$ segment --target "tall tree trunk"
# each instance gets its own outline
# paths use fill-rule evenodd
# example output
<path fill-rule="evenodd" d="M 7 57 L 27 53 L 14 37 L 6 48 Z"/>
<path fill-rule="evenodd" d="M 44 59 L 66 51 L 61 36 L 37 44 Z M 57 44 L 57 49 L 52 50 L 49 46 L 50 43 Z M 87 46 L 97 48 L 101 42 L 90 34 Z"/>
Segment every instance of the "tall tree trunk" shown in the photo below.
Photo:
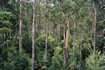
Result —
<path fill-rule="evenodd" d="M 76 31 L 77 19 L 76 13 L 75 12 L 74 19 L 74 26 L 73 39 L 73 57 L 74 55 L 73 59 L 74 63 L 76 61 L 75 58 L 76 58 L 74 52 L 75 54 L 75 43 Z M 73 66 L 73 70 L 75 70 L 75 66 Z"/>
<path fill-rule="evenodd" d="M 33 0 L 33 17 L 32 30 L 32 70 L 34 70 L 34 68 L 35 62 L 34 64 L 35 60 L 35 42 L 34 37 L 35 39 L 34 35 L 35 31 L 35 0 Z"/>
<path fill-rule="evenodd" d="M 44 61 L 46 66 L 46 62 L 47 62 L 47 47 L 49 46 L 47 44 L 48 43 L 48 28 L 47 28 L 47 22 L 45 22 L 45 27 L 46 27 L 45 32 L 46 33 L 46 41 L 45 41 L 45 55 L 44 55 Z M 47 19 L 46 19 L 47 20 Z M 46 67 L 47 67 L 47 66 Z"/>
<path fill-rule="evenodd" d="M 20 15 L 19 22 L 20 22 L 19 27 L 19 53 L 23 52 L 22 51 L 22 0 L 20 0 L 20 13 L 19 17 Z"/>
<path fill-rule="evenodd" d="M 69 17 L 70 16 L 66 15 L 66 23 L 67 25 L 66 34 L 64 34 L 64 65 L 67 65 L 68 63 L 68 51 L 67 51 L 69 38 L 70 33 L 69 35 L 70 30 L 70 26 Z"/>
<path fill-rule="evenodd" d="M 94 37 L 93 41 L 94 53 L 93 51 L 94 58 L 94 62 L 96 60 L 96 56 L 95 58 L 96 52 L 96 21 L 97 17 L 96 19 L 97 15 L 97 12 L 95 3 L 93 3 L 94 14 L 94 18 L 93 29 Z M 96 69 L 98 67 L 95 66 L 94 68 Z M 97 62 L 93 63 L 96 64 L 96 63 Z"/>
<path fill-rule="evenodd" d="M 93 44 L 94 50 L 94 54 L 96 51 L 95 52 L 96 48 L 96 22 L 97 16 L 97 12 L 95 4 L 93 4 L 94 8 L 94 19 L 93 28 L 94 38 L 93 42 L 94 40 Z"/>
<path fill-rule="evenodd" d="M 38 28 L 40 34 L 41 28 L 41 7 L 39 5 L 39 25 L 38 26 L 39 30 Z M 40 5 L 40 2 L 39 3 Z"/>
<path fill-rule="evenodd" d="M 47 46 L 48 40 L 48 27 L 47 18 L 45 18 L 45 30 L 46 36 L 45 47 L 44 60 L 46 68 L 45 66 L 45 70 L 47 67 L 46 62 L 47 64 L 47 50 L 48 44 Z M 46 4 L 46 0 L 45 0 L 45 2 Z M 44 11 L 45 11 L 45 10 L 44 9 Z"/>

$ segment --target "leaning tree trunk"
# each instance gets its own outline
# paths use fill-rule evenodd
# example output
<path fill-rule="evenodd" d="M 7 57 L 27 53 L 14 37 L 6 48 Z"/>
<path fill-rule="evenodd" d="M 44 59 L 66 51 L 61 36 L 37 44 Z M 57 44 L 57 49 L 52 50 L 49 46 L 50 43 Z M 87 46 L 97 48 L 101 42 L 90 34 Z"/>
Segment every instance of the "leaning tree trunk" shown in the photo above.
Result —
<path fill-rule="evenodd" d="M 32 30 L 32 70 L 34 70 L 34 68 L 35 62 L 34 64 L 35 60 L 35 42 L 34 37 L 35 39 L 34 35 L 35 31 L 35 0 L 33 2 L 33 17 Z"/>
<path fill-rule="evenodd" d="M 23 52 L 22 51 L 22 0 L 20 0 L 20 13 L 19 18 L 20 16 L 19 20 L 20 24 L 19 25 L 19 53 Z"/>

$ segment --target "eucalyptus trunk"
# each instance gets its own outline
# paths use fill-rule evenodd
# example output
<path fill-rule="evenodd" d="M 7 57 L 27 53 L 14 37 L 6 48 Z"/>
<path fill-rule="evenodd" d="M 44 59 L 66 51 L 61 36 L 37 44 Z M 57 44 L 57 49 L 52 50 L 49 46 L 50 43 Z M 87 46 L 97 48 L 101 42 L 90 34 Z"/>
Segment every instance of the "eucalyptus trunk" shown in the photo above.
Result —
<path fill-rule="evenodd" d="M 68 50 L 67 52 L 69 39 L 70 31 L 70 24 L 69 17 L 70 16 L 66 15 L 66 27 L 67 25 L 66 33 L 64 35 L 64 65 L 67 65 L 68 63 Z"/>
<path fill-rule="evenodd" d="M 46 36 L 45 47 L 44 59 L 45 67 L 46 65 L 45 70 L 47 67 L 46 63 L 47 65 L 47 56 L 48 44 L 47 46 L 48 42 L 48 29 L 49 27 L 47 21 L 47 17 L 45 17 L 45 32 Z M 47 3 L 46 0 L 45 1 L 45 3 Z M 44 11 L 45 11 L 45 10 L 44 9 Z"/>
<path fill-rule="evenodd" d="M 35 37 L 35 0 L 33 2 L 33 17 L 32 30 L 32 70 L 34 70 L 34 68 L 35 62 L 34 64 L 35 60 L 35 39 L 34 41 Z"/>
<path fill-rule="evenodd" d="M 47 46 L 48 42 L 48 33 L 47 22 L 45 22 L 45 28 L 46 26 L 45 30 L 46 38 L 45 45 L 45 49 L 44 58 L 45 66 L 47 62 L 47 50 L 48 44 Z M 46 67 L 47 67 L 47 66 L 46 65 Z"/>
<path fill-rule="evenodd" d="M 94 18 L 93 29 L 94 37 L 93 41 L 94 53 L 96 52 L 96 24 L 97 20 L 96 22 L 97 18 L 97 11 L 96 6 L 97 5 L 93 4 L 94 10 Z"/>
<path fill-rule="evenodd" d="M 18 9 L 20 9 L 19 22 L 19 53 L 23 52 L 22 51 L 22 0 L 20 0 L 20 8 Z"/>
<path fill-rule="evenodd" d="M 77 21 L 77 17 L 75 12 L 74 19 L 74 26 L 73 39 L 73 56 L 74 56 L 73 60 L 75 63 L 76 59 L 75 61 L 76 56 L 75 58 L 75 51 L 76 51 L 75 47 L 76 49 L 75 44 L 76 33 Z M 75 70 L 75 66 L 73 66 L 73 70 Z"/>

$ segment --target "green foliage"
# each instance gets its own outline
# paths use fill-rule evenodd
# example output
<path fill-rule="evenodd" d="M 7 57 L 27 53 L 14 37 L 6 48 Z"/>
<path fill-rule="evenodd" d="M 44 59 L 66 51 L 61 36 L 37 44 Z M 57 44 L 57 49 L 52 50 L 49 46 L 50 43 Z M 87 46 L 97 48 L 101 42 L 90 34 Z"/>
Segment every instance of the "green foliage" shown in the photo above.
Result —
<path fill-rule="evenodd" d="M 52 58 L 52 64 L 51 69 L 48 70 L 61 70 L 63 68 L 62 64 L 63 66 L 63 61 L 62 52 L 62 48 L 60 46 L 56 46 L 58 47 L 55 47 L 54 52 L 54 56 Z M 61 68 L 61 66 L 62 66 L 62 67 Z"/>
<path fill-rule="evenodd" d="M 52 60 L 51 65 L 49 69 L 50 70 L 62 70 L 63 68 L 63 62 L 62 51 L 63 51 L 61 47 L 59 46 L 58 46 L 54 48 L 54 57 L 53 55 L 51 62 Z M 62 66 L 62 67 L 61 68 L 61 66 Z"/>
<path fill-rule="evenodd" d="M 6 30 L 11 29 L 12 24 L 12 20 L 16 18 L 15 17 L 13 13 L 11 12 L 4 11 L 6 12 L 0 11 L 0 28 L 4 28 L 5 31 L 6 29 L 8 29 Z M 1 31 L 3 31 L 2 29 Z"/>
<path fill-rule="evenodd" d="M 15 28 L 18 20 L 17 21 L 18 16 L 17 18 L 16 15 L 18 13 L 14 12 L 13 11 L 14 7 L 11 8 L 13 9 L 10 9 L 11 7 L 6 7 L 9 0 L 5 0 L 5 1 L 3 0 L 2 4 L 3 3 L 4 3 L 2 7 L 4 8 L 0 8 L 0 70 L 12 70 L 10 69 L 15 70 L 30 70 L 30 60 L 31 60 L 28 55 L 29 54 L 27 54 L 24 52 L 21 54 L 18 53 L 17 46 L 18 41 L 16 35 L 19 34 L 15 32 L 18 28 Z M 0 7 L 1 5 L 1 0 L 0 2 Z M 9 6 L 9 4 L 7 5 Z"/>
<path fill-rule="evenodd" d="M 11 47 L 7 49 L 2 49 L 6 51 L 1 51 L 1 54 L 0 59 L 1 57 L 0 62 L 1 60 L 0 65 L 0 70 L 12 70 L 10 69 L 15 70 L 29 70 L 30 68 L 30 60 L 29 56 L 25 53 L 23 51 L 23 54 L 18 54 L 18 53 L 14 47 Z"/>
<path fill-rule="evenodd" d="M 54 40 L 50 34 L 47 39 L 48 39 L 47 46 L 48 46 L 47 51 L 47 57 L 48 55 L 46 62 L 44 62 L 45 49 L 46 41 L 46 35 L 43 31 L 36 39 L 35 46 L 36 53 L 39 53 L 35 55 L 38 56 L 36 58 L 36 62 L 35 60 L 36 64 L 36 69 L 40 69 L 45 67 L 45 63 L 47 63 L 48 68 L 50 66 L 50 62 L 53 55 L 53 49 L 55 45 L 54 42 Z"/>
<path fill-rule="evenodd" d="M 35 59 L 35 70 L 45 70 L 43 69 L 52 70 L 105 70 L 105 43 L 105 5 L 105 1 L 103 0 L 50 0 L 45 3 L 41 0 L 36 0 L 35 9 Z M 32 47 L 32 20 L 32 2 L 29 0 L 23 0 L 22 5 L 22 47 L 24 51 L 20 55 L 18 52 L 19 46 L 18 48 L 19 36 L 19 3 L 14 1 L 16 1 L 17 0 L 12 0 L 9 2 L 10 0 L 0 0 L 0 70 L 31 70 Z M 68 63 L 67 67 L 63 65 L 64 59 L 63 52 L 65 51 L 63 50 L 64 44 L 64 38 L 63 36 L 66 31 L 67 25 L 66 27 L 67 19 L 66 21 L 66 16 L 70 17 L 69 18 L 70 24 L 70 35 L 68 47 L 67 49 L 68 53 Z M 96 34 L 96 51 L 98 52 L 93 51 L 93 28 L 94 18 L 93 3 L 95 3 L 95 7 L 97 8 L 97 15 Z M 46 37 L 47 36 L 47 58 L 44 62 L 45 53 L 46 41 Z M 48 35 L 46 35 L 45 31 L 46 27 L 46 22 L 48 25 L 47 24 L 48 30 L 47 28 Z M 76 28 L 74 28 L 74 23 L 76 23 Z"/>
<path fill-rule="evenodd" d="M 94 53 L 90 55 L 89 58 L 86 59 L 87 69 L 88 70 L 105 70 L 105 55 L 101 55 L 100 53 L 96 53 L 95 55 Z"/>

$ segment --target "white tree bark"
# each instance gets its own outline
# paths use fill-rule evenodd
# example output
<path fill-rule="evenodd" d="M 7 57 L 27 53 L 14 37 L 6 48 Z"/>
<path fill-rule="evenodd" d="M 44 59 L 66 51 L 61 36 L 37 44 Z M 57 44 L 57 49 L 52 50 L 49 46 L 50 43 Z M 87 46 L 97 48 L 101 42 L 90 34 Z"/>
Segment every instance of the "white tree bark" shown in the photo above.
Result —
<path fill-rule="evenodd" d="M 20 10 L 19 21 L 20 25 L 19 23 L 19 53 L 23 52 L 22 51 L 22 0 L 20 0 Z"/>
<path fill-rule="evenodd" d="M 93 42 L 94 40 L 93 44 L 94 48 L 94 52 L 97 52 L 95 51 L 96 49 L 96 24 L 97 20 L 96 22 L 97 16 L 97 10 L 95 4 L 93 4 L 94 8 L 94 19 L 93 28 L 94 38 Z"/>
<path fill-rule="evenodd" d="M 35 0 L 33 2 L 33 17 L 32 30 L 32 70 L 34 70 L 34 68 L 35 62 L 34 64 L 35 60 L 35 42 L 34 38 L 35 40 L 34 34 L 35 36 Z"/>

